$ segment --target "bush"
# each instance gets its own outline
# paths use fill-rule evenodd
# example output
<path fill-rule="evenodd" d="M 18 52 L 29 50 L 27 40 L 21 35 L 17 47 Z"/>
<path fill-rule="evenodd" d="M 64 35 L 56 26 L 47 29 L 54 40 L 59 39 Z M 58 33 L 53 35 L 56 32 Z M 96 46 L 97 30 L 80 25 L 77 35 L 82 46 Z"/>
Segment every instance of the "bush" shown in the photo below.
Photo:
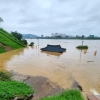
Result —
<path fill-rule="evenodd" d="M 32 42 L 28 45 L 31 46 L 35 45 L 34 44 L 34 42 Z"/>
<path fill-rule="evenodd" d="M 19 40 L 20 43 L 24 45 L 25 45 L 29 44 L 27 42 L 27 40 L 23 39 L 24 40 Z"/>
<path fill-rule="evenodd" d="M 11 74 L 6 72 L 0 71 L 0 80 L 3 81 L 7 81 L 11 80 L 11 76 L 13 76 Z"/>
<path fill-rule="evenodd" d="M 27 98 L 29 95 L 34 93 L 34 89 L 33 91 L 32 87 L 29 86 L 25 83 L 13 80 L 11 80 L 11 77 L 12 75 L 6 72 L 0 71 L 0 100 L 14 100 L 15 97 L 20 97 Z"/>
<path fill-rule="evenodd" d="M 76 48 L 81 49 L 88 49 L 88 46 L 84 46 L 80 45 L 81 46 L 77 46 Z"/>
<path fill-rule="evenodd" d="M 27 43 L 28 45 L 27 40 L 23 39 L 22 42 L 25 44 L 23 45 L 27 45 Z"/>
<path fill-rule="evenodd" d="M 42 100 L 84 100 L 83 96 L 81 95 L 80 91 L 74 89 L 72 90 L 67 90 L 62 92 L 62 93 L 54 95 L 55 96 L 50 96 L 45 98 L 39 99 Z"/>
<path fill-rule="evenodd" d="M 20 97 L 27 98 L 29 94 L 30 94 L 34 93 L 33 89 L 25 83 L 21 82 L 20 82 L 13 80 L 14 81 L 10 81 L 4 82 L 6 81 L 0 81 L 0 100 L 14 100 L 15 97 Z"/>

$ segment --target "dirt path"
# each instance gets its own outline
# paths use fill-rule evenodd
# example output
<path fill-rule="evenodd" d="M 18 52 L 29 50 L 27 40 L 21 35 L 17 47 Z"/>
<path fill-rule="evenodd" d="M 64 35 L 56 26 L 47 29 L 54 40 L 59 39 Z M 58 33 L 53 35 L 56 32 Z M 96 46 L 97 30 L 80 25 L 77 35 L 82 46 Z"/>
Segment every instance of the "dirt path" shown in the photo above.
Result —
<path fill-rule="evenodd" d="M 54 95 L 56 93 L 58 93 L 62 91 L 63 89 L 55 84 L 50 82 L 46 77 L 38 76 L 33 76 L 35 77 L 31 77 L 25 81 L 27 83 L 33 86 L 33 87 L 35 91 L 34 98 L 31 100 L 39 100 L 39 98 L 42 98 L 47 96 Z"/>
<path fill-rule="evenodd" d="M 10 51 L 13 49 L 5 45 L 0 42 L 0 46 L 1 46 L 5 49 L 3 50 Z"/>

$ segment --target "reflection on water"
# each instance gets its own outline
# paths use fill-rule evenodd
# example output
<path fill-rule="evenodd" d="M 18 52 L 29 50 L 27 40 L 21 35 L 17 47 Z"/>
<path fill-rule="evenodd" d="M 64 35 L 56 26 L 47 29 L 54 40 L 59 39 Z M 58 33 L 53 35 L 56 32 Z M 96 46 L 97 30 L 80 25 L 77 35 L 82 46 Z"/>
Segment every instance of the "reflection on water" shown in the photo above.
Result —
<path fill-rule="evenodd" d="M 98 51 L 94 51 L 94 56 L 96 56 L 97 52 Z"/>
<path fill-rule="evenodd" d="M 84 54 L 86 54 L 87 53 L 87 49 L 84 49 Z"/>
<path fill-rule="evenodd" d="M 77 50 L 80 50 L 80 57 L 79 61 L 81 62 L 82 51 L 85 55 L 86 54 L 88 49 L 81 49 L 82 50 L 79 49 Z"/>
<path fill-rule="evenodd" d="M 59 56 L 63 54 L 63 53 L 51 52 L 45 51 L 41 51 L 41 53 L 44 53 L 48 55 L 46 56 L 50 56 L 51 55 L 61 57 Z"/>
<path fill-rule="evenodd" d="M 68 88 L 72 87 L 72 86 L 75 81 L 79 83 L 82 87 L 84 92 L 87 93 L 91 92 L 90 89 L 95 89 L 99 94 L 100 92 L 100 62 L 99 64 L 100 58 L 100 44 L 99 40 L 94 40 L 96 41 L 90 40 L 84 40 L 84 45 L 88 45 L 89 49 L 87 50 L 78 50 L 77 51 L 76 46 L 83 44 L 81 40 L 53 40 L 46 39 L 48 40 L 42 39 L 38 40 L 34 39 L 30 39 L 29 38 L 28 43 L 33 42 L 36 44 L 32 47 L 29 47 L 29 46 L 23 49 L 16 50 L 12 51 L 2 54 L 0 54 L 0 68 L 2 69 L 6 68 L 8 70 L 13 70 L 18 73 L 23 74 L 37 76 L 44 76 L 51 80 L 51 81 L 56 83 L 62 87 L 64 88 Z M 39 49 L 45 47 L 46 47 L 47 44 L 56 45 L 61 45 L 62 48 L 66 48 L 67 50 L 67 52 L 65 52 L 62 54 L 51 52 L 43 52 Z M 94 62 L 91 62 L 92 60 Z M 91 43 L 92 41 L 92 45 Z M 90 62 L 88 62 L 89 60 Z"/>

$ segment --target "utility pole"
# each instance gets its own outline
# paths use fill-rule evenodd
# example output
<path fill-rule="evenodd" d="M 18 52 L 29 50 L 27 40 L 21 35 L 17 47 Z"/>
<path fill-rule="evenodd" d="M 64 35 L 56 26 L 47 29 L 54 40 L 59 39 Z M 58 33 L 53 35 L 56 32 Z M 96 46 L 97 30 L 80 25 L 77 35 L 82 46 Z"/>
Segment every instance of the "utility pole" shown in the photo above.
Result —
<path fill-rule="evenodd" d="M 39 37 L 37 37 L 38 45 L 39 47 Z"/>
<path fill-rule="evenodd" d="M 85 41 L 82 41 L 82 45 L 83 47 L 83 42 Z"/>
<path fill-rule="evenodd" d="M 38 47 L 39 45 L 39 36 L 38 38 Z"/>

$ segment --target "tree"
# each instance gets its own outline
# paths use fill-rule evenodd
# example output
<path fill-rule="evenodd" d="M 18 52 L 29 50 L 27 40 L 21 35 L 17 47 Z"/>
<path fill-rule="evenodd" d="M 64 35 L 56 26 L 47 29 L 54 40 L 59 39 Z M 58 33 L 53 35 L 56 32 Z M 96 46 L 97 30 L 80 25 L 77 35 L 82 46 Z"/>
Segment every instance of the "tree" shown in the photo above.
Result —
<path fill-rule="evenodd" d="M 16 31 L 15 32 L 11 32 L 11 34 L 19 40 L 23 39 L 22 38 L 22 34 L 21 34 Z"/>
<path fill-rule="evenodd" d="M 28 44 L 27 41 L 28 40 L 23 39 L 24 40 L 20 40 L 26 45 Z"/>
<path fill-rule="evenodd" d="M 28 45 L 31 46 L 35 45 L 34 44 L 34 42 L 32 42 Z"/>
<path fill-rule="evenodd" d="M 2 21 L 3 23 L 3 20 L 0 16 L 0 25 L 1 23 Z"/>

